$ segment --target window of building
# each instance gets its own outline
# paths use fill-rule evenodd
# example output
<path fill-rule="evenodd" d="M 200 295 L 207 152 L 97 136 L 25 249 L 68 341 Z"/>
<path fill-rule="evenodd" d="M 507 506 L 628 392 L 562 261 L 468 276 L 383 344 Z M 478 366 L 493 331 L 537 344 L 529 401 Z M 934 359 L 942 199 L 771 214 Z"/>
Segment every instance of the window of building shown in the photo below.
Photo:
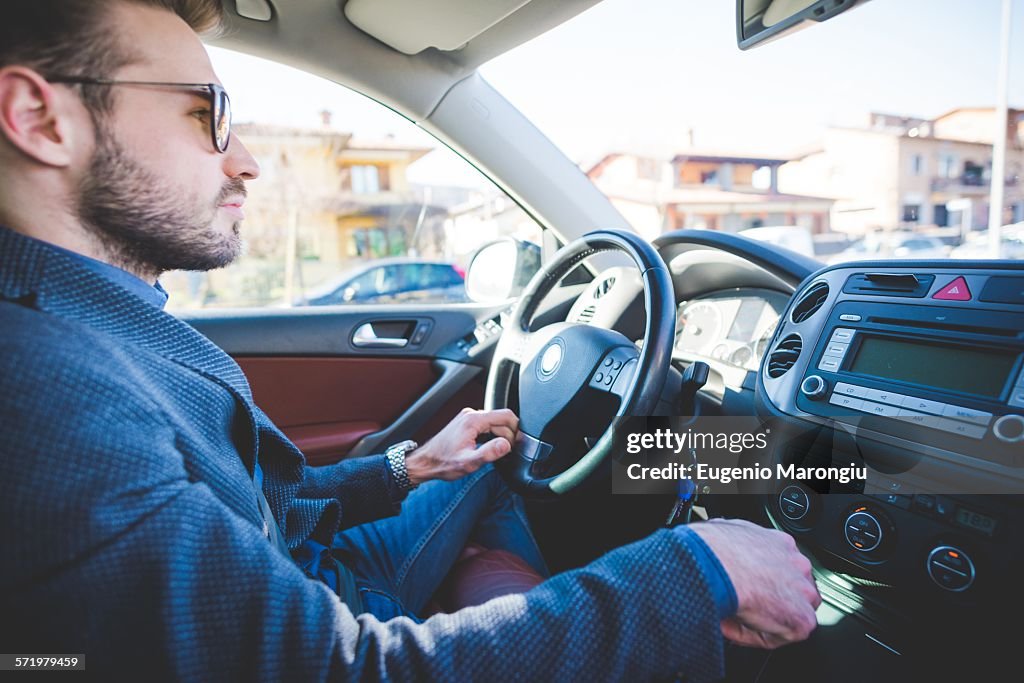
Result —
<path fill-rule="evenodd" d="M 355 194 L 371 194 L 381 192 L 381 169 L 375 165 L 355 165 L 350 168 L 351 189 Z"/>
<path fill-rule="evenodd" d="M 957 160 L 956 155 L 945 153 L 939 156 L 939 176 L 943 178 L 954 178 L 957 174 Z"/>
<path fill-rule="evenodd" d="M 920 205 L 916 204 L 904 204 L 902 210 L 902 221 L 916 223 L 919 221 L 920 209 Z"/>
<path fill-rule="evenodd" d="M 911 171 L 913 176 L 921 176 L 924 171 L 924 157 L 920 154 L 914 154 L 911 158 Z"/>

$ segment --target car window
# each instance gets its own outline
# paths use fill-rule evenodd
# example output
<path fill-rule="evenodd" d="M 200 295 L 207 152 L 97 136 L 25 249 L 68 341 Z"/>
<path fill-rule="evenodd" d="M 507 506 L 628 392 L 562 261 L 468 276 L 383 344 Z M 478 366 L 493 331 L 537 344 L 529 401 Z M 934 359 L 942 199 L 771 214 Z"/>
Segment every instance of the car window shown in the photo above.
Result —
<path fill-rule="evenodd" d="M 246 219 L 241 225 L 245 254 L 229 267 L 207 273 L 166 273 L 160 281 L 170 295 L 168 308 L 176 310 L 227 307 L 278 307 L 356 303 L 455 303 L 467 301 L 462 275 L 476 249 L 500 237 L 510 236 L 541 244 L 541 227 L 517 204 L 465 160 L 406 119 L 378 103 L 337 84 L 279 64 L 213 47 L 210 56 L 233 101 L 234 132 L 261 164 L 261 178 L 247 183 Z"/>
<path fill-rule="evenodd" d="M 996 102 L 1001 16 L 999 2 L 938 3 L 933 0 L 872 1 L 820 26 L 745 52 L 723 37 L 734 25 L 737 2 L 679 2 L 675 0 L 605 0 L 579 16 L 481 67 L 484 77 L 533 120 L 569 155 L 640 234 L 651 239 L 675 229 L 705 229 L 741 234 L 779 244 L 779 230 L 804 231 L 814 256 L 825 261 L 897 257 L 898 233 L 909 232 L 929 239 L 903 245 L 911 249 L 943 249 L 970 242 L 970 235 L 987 229 L 993 213 L 1005 236 L 1024 235 L 1024 55 L 1016 32 L 1008 66 L 1007 123 L 1000 123 Z M 989 211 L 996 140 L 1006 135 L 1003 195 L 1003 215 Z M 836 60 L 811 58 L 823 54 L 856 54 L 858 59 Z M 642 31 L 622 30 L 643 16 Z M 986 46 L 978 50 L 950 50 L 950 45 Z M 1004 250 L 1004 258 L 1021 258 L 1018 250 Z M 977 259 L 976 249 L 952 254 Z M 1023 24 L 1015 11 L 1014 32 Z"/>

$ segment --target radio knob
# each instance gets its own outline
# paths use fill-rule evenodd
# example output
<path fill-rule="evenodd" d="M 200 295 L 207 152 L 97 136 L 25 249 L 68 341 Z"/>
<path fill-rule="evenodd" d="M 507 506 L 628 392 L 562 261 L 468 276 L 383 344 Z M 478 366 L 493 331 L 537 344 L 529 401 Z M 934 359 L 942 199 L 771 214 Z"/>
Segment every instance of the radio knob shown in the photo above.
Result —
<path fill-rule="evenodd" d="M 848 516 L 845 523 L 845 536 L 848 543 L 856 550 L 862 552 L 869 552 L 876 549 L 880 545 L 883 533 L 880 523 L 876 517 L 869 512 L 857 511 Z"/>
<path fill-rule="evenodd" d="M 993 425 L 993 434 L 1000 440 L 1006 443 L 1016 443 L 1024 440 L 1024 417 L 1014 414 L 1006 414 L 997 419 Z"/>
<path fill-rule="evenodd" d="M 819 400 L 823 398 L 827 395 L 829 387 L 827 381 L 820 376 L 816 375 L 812 375 L 805 378 L 800 386 L 800 390 L 809 400 Z"/>
<path fill-rule="evenodd" d="M 927 571 L 930 577 L 939 587 L 952 592 L 961 592 L 966 590 L 972 585 L 975 578 L 975 567 L 969 556 L 958 548 L 944 545 L 934 548 L 929 555 L 926 564 Z"/>

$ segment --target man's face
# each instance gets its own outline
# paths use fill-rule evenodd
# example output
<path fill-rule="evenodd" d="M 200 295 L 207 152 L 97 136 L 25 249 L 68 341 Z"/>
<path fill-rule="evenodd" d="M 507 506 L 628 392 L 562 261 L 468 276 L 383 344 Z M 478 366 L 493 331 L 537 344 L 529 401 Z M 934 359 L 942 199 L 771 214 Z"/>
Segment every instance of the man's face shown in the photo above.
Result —
<path fill-rule="evenodd" d="M 239 228 L 246 191 L 244 181 L 258 176 L 259 166 L 237 138 L 232 138 L 226 154 L 217 153 L 210 138 L 208 98 L 187 91 L 133 86 L 115 86 L 113 112 L 97 118 L 96 145 L 89 167 L 83 175 L 76 208 L 80 221 L 101 240 L 110 254 L 122 266 L 148 275 L 170 270 L 207 270 L 227 265 L 241 253 Z M 113 9 L 114 34 L 141 58 L 110 77 L 120 80 L 197 83 L 218 82 L 201 41 L 187 25 L 172 13 L 124 4 Z"/>

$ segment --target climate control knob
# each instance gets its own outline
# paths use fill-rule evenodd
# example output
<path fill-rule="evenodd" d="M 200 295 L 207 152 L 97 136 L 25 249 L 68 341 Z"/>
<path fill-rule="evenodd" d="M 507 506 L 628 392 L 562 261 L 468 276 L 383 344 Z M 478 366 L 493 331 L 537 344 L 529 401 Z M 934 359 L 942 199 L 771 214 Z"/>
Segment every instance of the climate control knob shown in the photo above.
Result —
<path fill-rule="evenodd" d="M 800 386 L 800 391 L 808 398 L 812 400 L 819 400 L 823 398 L 827 395 L 829 387 L 827 381 L 820 376 L 816 375 L 810 375 L 804 379 Z"/>
<path fill-rule="evenodd" d="M 1007 414 L 998 418 L 993 425 L 993 434 L 1000 440 L 1006 443 L 1016 443 L 1024 440 L 1024 417 L 1016 414 Z"/>
<path fill-rule="evenodd" d="M 848 543 L 856 550 L 862 552 L 869 552 L 875 550 L 881 544 L 883 533 L 881 524 L 877 518 L 871 513 L 861 510 L 850 514 L 845 521 L 845 536 Z"/>
<path fill-rule="evenodd" d="M 973 583 L 975 576 L 975 569 L 970 557 L 961 550 L 952 546 L 945 545 L 934 548 L 928 556 L 926 565 L 927 571 L 932 580 L 941 588 L 954 592 L 961 592 L 967 590 Z"/>

